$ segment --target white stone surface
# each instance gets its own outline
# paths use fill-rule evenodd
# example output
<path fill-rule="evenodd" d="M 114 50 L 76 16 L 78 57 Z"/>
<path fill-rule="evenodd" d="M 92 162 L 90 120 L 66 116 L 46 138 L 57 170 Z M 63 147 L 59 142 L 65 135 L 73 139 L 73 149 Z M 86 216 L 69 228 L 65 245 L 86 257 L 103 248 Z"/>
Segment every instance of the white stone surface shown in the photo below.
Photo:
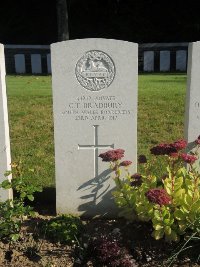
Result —
<path fill-rule="evenodd" d="M 170 71 L 170 51 L 160 51 L 160 71 Z"/>
<path fill-rule="evenodd" d="M 8 119 L 7 100 L 6 91 L 5 74 L 6 76 L 5 69 L 5 68 L 4 45 L 0 44 L 0 183 L 5 179 L 4 175 L 5 171 L 7 171 L 11 169 L 10 162 L 11 164 L 10 147 L 9 130 Z M 10 190 L 4 190 L 0 189 L 0 201 L 3 201 L 7 199 L 12 197 L 12 191 Z"/>
<path fill-rule="evenodd" d="M 39 54 L 31 54 L 31 61 L 32 73 L 35 74 L 41 74 L 42 72 L 41 57 L 41 55 Z"/>
<path fill-rule="evenodd" d="M 54 121 L 55 149 L 56 175 L 56 204 L 58 213 L 71 213 L 91 217 L 100 215 L 110 217 L 117 216 L 118 211 L 113 201 L 111 193 L 114 187 L 114 183 L 109 170 L 109 164 L 101 161 L 98 157 L 99 154 L 113 148 L 120 148 L 125 149 L 125 159 L 133 161 L 132 173 L 136 171 L 137 161 L 137 88 L 138 66 L 138 45 L 136 44 L 117 40 L 95 39 L 84 39 L 61 42 L 51 45 L 52 73 L 53 97 Z M 100 82 L 99 75 L 104 78 L 105 82 L 108 82 L 107 75 L 115 72 L 115 77 L 111 75 L 113 80 L 111 84 L 103 89 L 94 91 L 84 88 L 80 82 L 80 76 L 82 77 L 82 83 L 87 82 L 86 87 L 92 84 L 95 88 L 99 86 Z M 94 50 L 98 53 L 94 56 L 87 56 Z M 111 67 L 114 63 L 115 71 Z M 108 61 L 108 55 L 112 61 Z"/>
<path fill-rule="evenodd" d="M 176 70 L 181 71 L 185 71 L 186 69 L 187 58 L 187 54 L 186 50 L 179 50 L 177 51 L 176 52 Z"/>
<path fill-rule="evenodd" d="M 187 88 L 185 116 L 185 137 L 186 139 L 189 143 L 189 147 L 191 150 L 195 149 L 194 146 L 195 146 L 194 142 L 200 134 L 200 88 L 199 90 L 200 82 L 200 42 L 189 43 L 188 54 L 188 58 L 187 81 Z M 199 160 L 196 164 L 197 168 L 200 173 L 200 162 Z M 198 152 L 200 153 L 200 149 Z"/>
<path fill-rule="evenodd" d="M 14 56 L 15 60 L 15 72 L 18 74 L 22 74 L 26 73 L 25 58 L 24 54 L 17 54 Z"/>
<path fill-rule="evenodd" d="M 49 74 L 52 72 L 51 67 L 51 54 L 47 54 L 47 70 Z"/>
<path fill-rule="evenodd" d="M 143 70 L 147 72 L 151 72 L 154 71 L 154 51 L 144 51 L 144 61 Z"/>

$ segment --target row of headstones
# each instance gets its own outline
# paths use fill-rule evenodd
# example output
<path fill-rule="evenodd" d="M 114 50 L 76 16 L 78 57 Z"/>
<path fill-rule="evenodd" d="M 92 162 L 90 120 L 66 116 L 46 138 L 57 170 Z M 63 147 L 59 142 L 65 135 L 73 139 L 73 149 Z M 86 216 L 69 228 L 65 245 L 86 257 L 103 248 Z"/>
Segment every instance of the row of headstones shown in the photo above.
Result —
<path fill-rule="evenodd" d="M 159 70 L 159 71 L 164 72 L 166 71 L 167 72 L 171 70 L 171 51 L 160 51 Z M 175 70 L 178 71 L 186 71 L 187 65 L 187 51 L 185 50 L 178 50 L 176 51 L 176 55 Z M 155 52 L 153 51 L 144 51 L 143 67 L 143 71 L 148 72 L 154 72 Z"/>
<path fill-rule="evenodd" d="M 43 73 L 42 68 L 41 54 L 31 54 L 31 73 L 34 74 L 41 74 Z M 25 56 L 24 54 L 16 54 L 15 56 L 14 54 L 15 68 L 15 72 L 18 74 L 23 74 L 27 73 L 26 69 Z M 49 54 L 46 55 L 47 65 L 47 73 L 51 74 L 51 55 Z"/>
<path fill-rule="evenodd" d="M 137 90 L 138 68 L 138 44 L 116 40 L 96 39 L 84 39 L 62 42 L 51 45 L 54 124 L 56 180 L 56 205 L 58 213 L 70 213 L 87 216 L 95 216 L 100 215 L 109 217 L 117 216 L 117 210 L 111 196 L 111 192 L 114 187 L 114 181 L 110 178 L 111 174 L 107 163 L 103 163 L 98 156 L 100 151 L 104 152 L 109 149 L 118 148 L 125 149 L 127 159 L 134 161 L 131 172 L 136 172 L 137 160 Z M 200 93 L 199 89 L 200 79 L 200 41 L 189 45 L 188 86 L 186 112 L 185 137 L 191 143 L 200 133 Z M 5 67 L 3 47 L 1 44 L 0 69 L 1 76 L 0 85 L 0 178 L 2 180 L 4 171 L 10 169 L 10 154 L 7 107 L 5 80 Z M 0 190 L 1 199 L 5 199 L 7 195 Z"/>
<path fill-rule="evenodd" d="M 143 58 L 143 71 L 146 72 L 154 72 L 155 52 L 153 51 L 144 51 Z M 159 71 L 166 71 L 166 72 L 171 70 L 171 51 L 160 51 Z M 177 50 L 176 53 L 176 63 L 175 69 L 178 71 L 185 71 L 187 66 L 187 51 L 185 50 Z M 25 59 L 25 55 L 23 54 L 16 54 L 15 56 L 14 54 L 15 68 L 15 72 L 18 74 L 23 74 L 27 73 Z M 41 54 L 31 54 L 31 73 L 34 74 L 43 74 L 41 58 Z M 47 73 L 51 74 L 51 55 L 47 53 L 46 57 L 47 63 Z"/>

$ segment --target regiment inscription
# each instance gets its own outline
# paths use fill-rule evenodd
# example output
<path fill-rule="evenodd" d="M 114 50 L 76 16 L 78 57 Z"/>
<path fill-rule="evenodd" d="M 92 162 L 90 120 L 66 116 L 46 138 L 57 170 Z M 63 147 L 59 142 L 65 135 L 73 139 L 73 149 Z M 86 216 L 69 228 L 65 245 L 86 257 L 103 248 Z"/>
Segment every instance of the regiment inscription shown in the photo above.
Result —
<path fill-rule="evenodd" d="M 92 50 L 87 52 L 79 59 L 79 60 L 76 65 L 76 67 L 75 71 L 77 79 L 82 86 L 87 89 L 93 91 L 98 91 L 103 89 L 109 87 L 113 80 L 115 75 L 115 66 L 113 60 L 104 52 L 102 51 Z"/>

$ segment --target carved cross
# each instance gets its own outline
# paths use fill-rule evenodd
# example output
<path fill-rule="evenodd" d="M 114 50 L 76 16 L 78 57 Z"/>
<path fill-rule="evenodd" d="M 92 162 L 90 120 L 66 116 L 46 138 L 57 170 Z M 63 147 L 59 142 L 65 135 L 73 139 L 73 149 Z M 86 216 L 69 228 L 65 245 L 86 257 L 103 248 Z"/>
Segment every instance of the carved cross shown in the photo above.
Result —
<path fill-rule="evenodd" d="M 108 145 L 99 145 L 98 142 L 98 129 L 99 125 L 93 125 L 94 129 L 94 145 L 78 145 L 78 149 L 90 149 L 94 150 L 94 177 L 97 177 L 98 175 L 98 163 L 99 149 L 103 149 L 114 148 L 114 144 Z"/>

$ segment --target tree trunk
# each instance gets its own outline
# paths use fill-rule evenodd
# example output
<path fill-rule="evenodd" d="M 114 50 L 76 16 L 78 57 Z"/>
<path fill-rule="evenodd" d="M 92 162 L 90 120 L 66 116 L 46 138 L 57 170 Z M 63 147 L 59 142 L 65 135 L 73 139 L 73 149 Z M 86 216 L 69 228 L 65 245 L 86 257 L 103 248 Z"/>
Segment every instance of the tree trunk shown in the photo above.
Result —
<path fill-rule="evenodd" d="M 58 34 L 58 41 L 70 40 L 69 39 L 69 32 L 68 19 L 68 15 L 67 0 L 57 0 L 57 16 Z"/>

